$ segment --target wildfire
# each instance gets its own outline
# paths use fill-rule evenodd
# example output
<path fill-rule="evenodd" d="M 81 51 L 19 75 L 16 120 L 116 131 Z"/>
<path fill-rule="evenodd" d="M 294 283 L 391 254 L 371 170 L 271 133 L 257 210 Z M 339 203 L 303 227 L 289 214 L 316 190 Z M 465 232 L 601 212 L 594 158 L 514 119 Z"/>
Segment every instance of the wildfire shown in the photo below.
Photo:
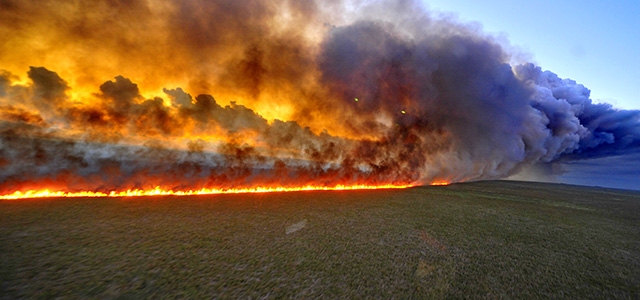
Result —
<path fill-rule="evenodd" d="M 432 182 L 431 185 L 434 186 L 445 186 L 450 184 L 449 182 L 443 181 L 435 181 L 437 182 Z"/>
<path fill-rule="evenodd" d="M 122 191 L 112 191 L 108 193 L 87 191 L 73 192 L 57 191 L 53 191 L 46 189 L 41 190 L 17 191 L 12 194 L 0 195 L 0 200 L 14 200 L 34 198 L 67 198 L 90 197 L 130 197 L 153 196 L 179 196 L 202 195 L 225 194 L 256 193 L 281 192 L 316 191 L 364 190 L 389 189 L 401 189 L 411 187 L 414 185 L 354 185 L 350 186 L 340 185 L 331 187 L 319 186 L 285 187 L 262 187 L 250 188 L 228 189 L 207 189 L 205 188 L 198 190 L 176 191 L 168 189 L 163 189 L 159 187 L 149 190 L 139 190 L 141 189 Z"/>

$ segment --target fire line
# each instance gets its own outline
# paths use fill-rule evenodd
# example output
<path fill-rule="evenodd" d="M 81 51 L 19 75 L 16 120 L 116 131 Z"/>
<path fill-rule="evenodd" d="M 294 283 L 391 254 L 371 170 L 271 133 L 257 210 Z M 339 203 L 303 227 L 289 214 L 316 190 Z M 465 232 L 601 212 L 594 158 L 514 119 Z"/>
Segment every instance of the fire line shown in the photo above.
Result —
<path fill-rule="evenodd" d="M 18 191 L 11 194 L 4 195 L 0 195 L 0 200 L 14 200 L 36 198 L 69 198 L 92 197 L 131 197 L 154 196 L 180 196 L 203 195 L 226 194 L 257 193 L 282 192 L 315 191 L 365 190 L 390 189 L 400 189 L 412 187 L 414 185 L 355 185 L 351 186 L 340 185 L 332 187 L 314 186 L 290 187 L 262 187 L 250 188 L 228 189 L 207 189 L 180 191 L 169 190 L 158 187 L 150 190 L 141 190 L 139 189 L 122 191 L 101 192 L 84 191 L 76 192 L 54 191 L 46 189 L 40 190 Z"/>

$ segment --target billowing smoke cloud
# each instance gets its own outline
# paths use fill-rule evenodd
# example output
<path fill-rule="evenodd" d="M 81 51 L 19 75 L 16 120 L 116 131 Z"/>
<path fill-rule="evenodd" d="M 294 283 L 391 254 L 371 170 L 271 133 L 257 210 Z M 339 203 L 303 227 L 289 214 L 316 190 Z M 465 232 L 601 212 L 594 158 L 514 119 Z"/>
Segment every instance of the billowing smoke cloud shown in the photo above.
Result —
<path fill-rule="evenodd" d="M 46 187 L 67 190 L 116 190 L 160 187 L 173 189 L 226 188 L 272 186 L 382 184 L 427 184 L 434 181 L 460 181 L 508 177 L 529 166 L 632 153 L 640 151 L 640 112 L 617 110 L 609 105 L 592 103 L 588 88 L 531 64 L 510 65 L 511 56 L 498 42 L 474 28 L 430 16 L 416 1 L 319 2 L 317 1 L 129 1 L 52 2 L 4 1 L 0 13 L 0 33 L 9 38 L 0 42 L 0 69 L 0 102 L 0 192 Z M 23 64 L 31 65 L 23 82 L 16 74 Z M 17 49 L 28 40 L 29 49 Z"/>

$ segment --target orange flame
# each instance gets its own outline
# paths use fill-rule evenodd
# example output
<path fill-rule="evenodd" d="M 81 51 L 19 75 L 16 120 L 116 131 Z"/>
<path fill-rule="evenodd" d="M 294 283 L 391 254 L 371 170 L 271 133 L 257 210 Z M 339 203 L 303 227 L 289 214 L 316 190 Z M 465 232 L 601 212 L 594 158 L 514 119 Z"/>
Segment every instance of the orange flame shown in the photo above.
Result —
<path fill-rule="evenodd" d="M 411 187 L 414 185 L 354 185 L 352 186 L 338 185 L 333 187 L 317 186 L 287 187 L 262 187 L 250 188 L 228 189 L 207 189 L 180 191 L 169 190 L 158 187 L 150 190 L 131 190 L 116 192 L 118 191 L 112 191 L 108 193 L 87 191 L 73 192 L 42 190 L 17 191 L 12 194 L 0 195 L 0 200 L 13 200 L 33 198 L 55 198 L 72 197 L 76 198 L 81 197 L 129 197 L 152 196 L 179 196 L 202 195 L 225 194 L 252 193 L 285 192 L 310 191 L 328 191 L 351 190 L 399 189 Z"/>
<path fill-rule="evenodd" d="M 445 186 L 450 184 L 449 182 L 443 181 L 436 181 L 431 183 L 432 186 Z"/>

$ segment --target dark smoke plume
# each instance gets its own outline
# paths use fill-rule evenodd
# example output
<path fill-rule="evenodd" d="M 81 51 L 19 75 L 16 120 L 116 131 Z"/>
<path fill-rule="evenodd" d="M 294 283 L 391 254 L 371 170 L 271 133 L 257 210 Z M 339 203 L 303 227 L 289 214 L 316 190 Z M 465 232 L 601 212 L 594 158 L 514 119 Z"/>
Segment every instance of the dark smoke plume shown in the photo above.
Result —
<path fill-rule="evenodd" d="M 517 173 L 528 166 L 634 153 L 640 150 L 640 111 L 618 110 L 607 104 L 592 103 L 588 88 L 531 64 L 511 65 L 511 56 L 498 41 L 472 27 L 431 16 L 417 1 L 279 1 L 82 1 L 7 1 L 0 13 L 0 33 L 8 38 L 0 42 L 0 68 L 15 70 L 19 61 L 43 65 L 29 68 L 25 83 L 9 71 L 0 71 L 0 193 L 45 187 L 68 190 L 104 191 L 161 187 L 169 189 L 231 188 L 260 186 L 426 184 L 436 181 L 458 181 L 503 178 Z M 35 48 L 21 51 L 14 46 L 29 40 L 40 30 L 49 32 Z M 36 51 L 46 51 L 48 57 L 39 57 Z M 62 60 L 60 74 L 53 68 Z"/>

